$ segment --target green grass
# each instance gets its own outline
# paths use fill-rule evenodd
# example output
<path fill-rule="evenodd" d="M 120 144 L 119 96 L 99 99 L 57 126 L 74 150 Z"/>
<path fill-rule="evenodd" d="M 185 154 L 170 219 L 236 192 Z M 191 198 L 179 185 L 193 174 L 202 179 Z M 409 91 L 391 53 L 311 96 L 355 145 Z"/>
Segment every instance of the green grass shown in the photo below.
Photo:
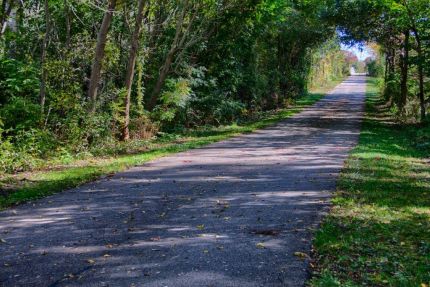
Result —
<path fill-rule="evenodd" d="M 375 79 L 370 79 L 368 85 L 366 113 L 358 146 L 352 151 L 338 183 L 338 190 L 332 202 L 332 210 L 323 223 L 314 240 L 316 273 L 309 285 L 313 286 L 429 286 L 430 282 L 430 173 L 428 144 L 430 140 L 430 126 L 397 125 L 379 101 L 379 94 Z"/>
<path fill-rule="evenodd" d="M 81 161 L 72 162 L 65 166 L 56 164 L 50 167 L 51 170 L 34 171 L 15 175 L 6 175 L 0 178 L 0 209 L 2 209 L 25 202 L 53 194 L 69 188 L 75 187 L 84 183 L 92 181 L 102 176 L 125 170 L 130 167 L 141 164 L 154 159 L 171 154 L 199 147 L 245 133 L 269 126 L 289 117 L 302 110 L 305 106 L 310 105 L 321 99 L 328 89 L 327 87 L 298 99 L 293 107 L 272 113 L 265 114 L 256 120 L 245 122 L 240 125 L 234 124 L 234 125 L 218 127 L 207 127 L 193 130 L 181 135 L 176 135 L 171 139 L 164 139 L 153 142 L 147 145 L 148 150 L 144 152 L 129 154 L 116 157 L 100 157 L 92 158 Z"/>

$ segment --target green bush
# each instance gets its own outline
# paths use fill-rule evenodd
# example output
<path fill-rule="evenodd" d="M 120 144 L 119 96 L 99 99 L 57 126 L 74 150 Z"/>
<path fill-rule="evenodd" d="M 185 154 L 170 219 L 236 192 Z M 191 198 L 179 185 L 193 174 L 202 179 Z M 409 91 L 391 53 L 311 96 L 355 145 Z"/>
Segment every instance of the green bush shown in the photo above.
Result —
<path fill-rule="evenodd" d="M 374 77 L 378 77 L 382 76 L 384 72 L 384 68 L 382 64 L 379 62 L 375 60 L 370 60 L 372 61 L 367 62 L 366 67 L 367 65 L 367 71 L 369 76 Z"/>
<path fill-rule="evenodd" d="M 26 130 L 40 126 L 41 120 L 42 120 L 40 106 L 36 104 L 30 99 L 26 97 L 22 97 L 12 96 L 7 103 L 3 105 L 0 110 L 0 116 L 3 120 L 3 126 L 6 132 L 10 135 L 16 134 L 17 132 L 22 130 Z"/>
<path fill-rule="evenodd" d="M 23 62 L 13 59 L 0 57 L 0 104 L 5 104 L 11 97 L 24 97 L 28 100 L 32 100 L 36 99 L 37 93 L 39 88 L 38 69 L 30 62 L 23 63 Z"/>
<path fill-rule="evenodd" d="M 239 101 L 232 100 L 230 99 L 225 99 L 227 100 L 222 100 L 218 106 L 216 108 L 214 112 L 214 120 L 215 120 L 217 124 L 224 124 L 231 123 L 235 121 L 245 114 L 246 109 L 245 108 L 245 104 Z"/>

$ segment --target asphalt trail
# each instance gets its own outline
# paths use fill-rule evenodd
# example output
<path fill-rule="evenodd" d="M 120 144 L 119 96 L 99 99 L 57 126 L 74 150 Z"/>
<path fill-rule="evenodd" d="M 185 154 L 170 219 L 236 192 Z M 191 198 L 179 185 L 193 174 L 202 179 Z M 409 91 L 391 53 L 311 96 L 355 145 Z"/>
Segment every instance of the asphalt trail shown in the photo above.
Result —
<path fill-rule="evenodd" d="M 364 102 L 366 79 L 362 76 L 353 76 L 340 85 L 319 102 L 293 117 L 274 126 L 256 132 L 156 160 L 115 175 L 41 200 L 4 211 L 0 213 L 0 261 L 0 281 L 3 286 L 211 286 L 302 286 L 308 277 L 308 259 L 295 256 L 295 252 L 309 253 L 311 248 L 312 230 L 317 227 L 328 207 L 331 192 L 335 190 L 337 178 L 350 149 L 357 143 Z"/>

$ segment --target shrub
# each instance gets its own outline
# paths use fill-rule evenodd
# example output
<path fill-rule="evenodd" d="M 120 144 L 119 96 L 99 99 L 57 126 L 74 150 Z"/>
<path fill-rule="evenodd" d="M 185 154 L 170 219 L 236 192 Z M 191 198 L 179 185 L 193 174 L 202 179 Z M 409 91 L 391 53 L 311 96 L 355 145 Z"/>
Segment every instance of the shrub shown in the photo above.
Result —
<path fill-rule="evenodd" d="M 27 99 L 36 99 L 37 94 L 39 86 L 38 71 L 35 66 L 31 63 L 23 63 L 19 61 L 14 59 L 2 58 L 0 56 L 0 104 L 7 102 L 11 97 L 24 97 Z"/>
<path fill-rule="evenodd" d="M 31 100 L 24 97 L 20 97 L 12 96 L 9 100 L 0 110 L 0 116 L 3 120 L 4 128 L 9 135 L 16 134 L 18 131 L 32 129 L 30 128 L 35 128 L 40 125 L 41 119 L 41 115 L 40 106 L 32 102 Z"/>

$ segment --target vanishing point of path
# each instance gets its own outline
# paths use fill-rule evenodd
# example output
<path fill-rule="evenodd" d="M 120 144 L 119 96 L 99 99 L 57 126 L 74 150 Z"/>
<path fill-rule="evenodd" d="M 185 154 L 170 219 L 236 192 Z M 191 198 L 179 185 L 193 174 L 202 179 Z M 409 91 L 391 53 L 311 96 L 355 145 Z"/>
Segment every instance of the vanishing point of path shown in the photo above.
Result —
<path fill-rule="evenodd" d="M 299 114 L 272 127 L 193 150 L 162 158 L 115 175 L 38 201 L 0 212 L 0 285 L 7 286 L 166 286 L 172 287 L 191 286 L 213 287 L 224 286 L 302 286 L 309 275 L 307 258 L 301 259 L 295 252 L 309 253 L 311 248 L 312 231 L 317 227 L 328 207 L 331 192 L 335 190 L 337 178 L 349 151 L 357 143 L 365 93 L 365 76 L 353 76 L 340 85 L 322 100 Z"/>

